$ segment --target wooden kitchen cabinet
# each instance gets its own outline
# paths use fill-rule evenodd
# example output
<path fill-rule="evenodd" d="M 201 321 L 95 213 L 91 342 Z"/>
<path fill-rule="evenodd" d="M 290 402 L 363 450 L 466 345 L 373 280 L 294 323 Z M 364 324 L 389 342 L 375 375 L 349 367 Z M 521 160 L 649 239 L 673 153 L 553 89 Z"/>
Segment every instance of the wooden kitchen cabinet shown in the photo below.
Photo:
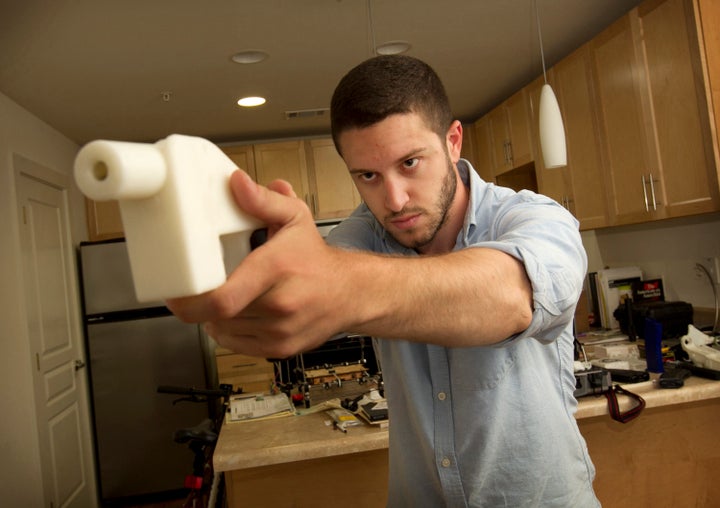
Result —
<path fill-rule="evenodd" d="M 312 197 L 311 208 L 316 219 L 341 218 L 348 217 L 361 202 L 361 198 L 355 186 L 345 163 L 338 153 L 331 138 L 307 139 L 307 162 L 310 188 Z"/>
<path fill-rule="evenodd" d="M 566 167 L 550 169 L 544 168 L 538 133 L 538 111 L 540 94 L 544 81 L 542 76 L 528 86 L 532 114 L 536 154 L 535 164 L 540 192 L 553 198 L 568 208 L 579 221 L 581 231 L 608 226 L 608 218 L 603 175 L 603 170 L 592 82 L 592 68 L 588 46 L 583 46 L 552 68 L 547 77 L 558 99 L 565 130 L 568 162 Z"/>
<path fill-rule="evenodd" d="M 222 151 L 237 165 L 237 167 L 245 171 L 253 180 L 257 180 L 255 167 L 254 150 L 252 145 L 239 145 L 235 146 L 230 146 L 222 147 Z"/>
<path fill-rule="evenodd" d="M 86 216 L 88 227 L 88 235 L 89 241 L 98 241 L 125 237 L 118 202 L 114 200 L 98 202 L 86 198 Z"/>
<path fill-rule="evenodd" d="M 488 116 L 484 116 L 475 122 L 473 131 L 475 140 L 474 147 L 475 162 L 474 167 L 481 178 L 487 182 L 494 182 L 494 171 L 493 169 L 494 163 L 492 147 L 492 138 L 490 128 L 490 120 Z"/>
<path fill-rule="evenodd" d="M 698 0 L 696 13 L 696 30 L 702 34 L 701 40 L 703 47 L 706 65 L 703 69 L 706 82 L 706 95 L 713 106 L 709 114 L 714 118 L 711 122 L 715 129 L 715 138 L 711 140 L 715 158 L 716 172 L 720 170 L 720 3 L 716 0 Z"/>
<path fill-rule="evenodd" d="M 256 181 L 262 185 L 267 185 L 274 180 L 283 179 L 290 183 L 298 197 L 305 200 L 310 207 L 311 201 L 305 149 L 305 143 L 301 140 L 255 144 L 253 149 L 256 173 Z"/>
<path fill-rule="evenodd" d="M 529 112 L 526 89 L 521 89 L 488 114 L 492 144 L 493 173 L 496 176 L 524 165 L 533 160 L 531 136 L 530 131 Z"/>
<path fill-rule="evenodd" d="M 235 390 L 242 388 L 245 393 L 261 392 L 265 393 L 269 392 L 275 378 L 273 364 L 265 359 L 239 354 L 225 348 L 217 347 L 215 351 L 216 368 L 219 384 L 231 384 Z"/>
<path fill-rule="evenodd" d="M 692 5 L 689 0 L 660 0 L 646 2 L 613 24 L 591 42 L 591 49 L 605 161 L 609 211 L 611 224 L 625 224 L 718 210 L 718 193 L 717 176 L 708 143 L 709 137 L 708 108 L 704 98 L 703 83 L 698 81 L 695 69 L 699 64 L 699 57 L 692 21 Z"/>

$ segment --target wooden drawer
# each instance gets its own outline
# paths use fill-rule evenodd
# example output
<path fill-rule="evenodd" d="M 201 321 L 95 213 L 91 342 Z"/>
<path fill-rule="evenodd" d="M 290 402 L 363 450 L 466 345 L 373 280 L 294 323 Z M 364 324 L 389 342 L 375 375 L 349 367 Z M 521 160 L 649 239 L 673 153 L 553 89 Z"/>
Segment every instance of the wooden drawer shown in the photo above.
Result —
<path fill-rule="evenodd" d="M 262 358 L 258 358 L 234 353 L 228 354 L 223 354 L 219 350 L 216 359 L 219 384 L 232 384 L 235 389 L 242 388 L 244 392 L 268 392 L 274 379 L 274 373 L 273 364 Z"/>

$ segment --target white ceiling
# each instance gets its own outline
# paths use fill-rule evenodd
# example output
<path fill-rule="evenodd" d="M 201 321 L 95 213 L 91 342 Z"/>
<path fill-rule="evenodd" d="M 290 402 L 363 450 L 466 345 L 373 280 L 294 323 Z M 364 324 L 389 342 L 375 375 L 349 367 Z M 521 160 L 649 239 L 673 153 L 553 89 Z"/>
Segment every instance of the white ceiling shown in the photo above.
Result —
<path fill-rule="evenodd" d="M 244 141 L 329 133 L 328 116 L 287 120 L 284 111 L 327 108 L 336 82 L 352 67 L 372 54 L 366 0 L 0 0 L 0 91 L 79 144 L 98 138 L 153 142 L 174 132 L 202 136 L 217 142 Z M 413 45 L 409 53 L 430 63 L 445 82 L 456 117 L 467 122 L 475 119 L 542 72 L 533 0 L 370 0 L 376 43 L 405 39 Z M 637 0 L 537 0 L 548 67 L 640 2 Z M 237 65 L 230 56 L 243 49 L 264 50 L 271 58 L 254 65 Z M 234 103 L 244 95 L 264 95 L 268 104 L 252 110 L 241 109 Z M 170 101 L 163 101 L 162 92 L 171 92 Z"/>

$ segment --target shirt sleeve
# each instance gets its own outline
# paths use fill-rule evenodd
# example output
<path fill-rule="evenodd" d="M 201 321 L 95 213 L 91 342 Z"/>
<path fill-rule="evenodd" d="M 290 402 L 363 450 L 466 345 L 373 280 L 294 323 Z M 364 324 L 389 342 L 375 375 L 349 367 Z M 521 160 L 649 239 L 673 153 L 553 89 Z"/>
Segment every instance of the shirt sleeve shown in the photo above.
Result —
<path fill-rule="evenodd" d="M 523 263 L 532 286 L 533 296 L 533 317 L 530 325 L 525 331 L 507 340 L 515 340 L 525 337 L 533 337 L 543 342 L 554 341 L 573 319 L 576 305 L 582 289 L 587 268 L 587 258 L 579 233 L 577 220 L 565 209 L 549 198 L 529 192 L 522 191 L 501 205 L 489 227 L 488 240 L 479 241 L 470 246 L 492 248 L 508 253 Z"/>

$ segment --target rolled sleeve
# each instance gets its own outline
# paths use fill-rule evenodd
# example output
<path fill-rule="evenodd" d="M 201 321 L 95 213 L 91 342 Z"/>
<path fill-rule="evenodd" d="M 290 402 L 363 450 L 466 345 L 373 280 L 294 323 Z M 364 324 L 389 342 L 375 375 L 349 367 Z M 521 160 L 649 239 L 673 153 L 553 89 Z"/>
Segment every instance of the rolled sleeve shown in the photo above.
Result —
<path fill-rule="evenodd" d="M 576 219 L 557 203 L 543 196 L 524 191 L 504 200 L 494 215 L 495 219 L 486 230 L 488 239 L 469 239 L 469 247 L 481 247 L 497 249 L 514 257 L 522 262 L 532 286 L 533 296 L 533 316 L 530 326 L 524 331 L 510 339 L 514 340 L 525 337 L 533 337 L 543 342 L 553 341 L 572 319 L 577 302 L 581 292 L 587 267 L 587 258 L 581 240 Z"/>

